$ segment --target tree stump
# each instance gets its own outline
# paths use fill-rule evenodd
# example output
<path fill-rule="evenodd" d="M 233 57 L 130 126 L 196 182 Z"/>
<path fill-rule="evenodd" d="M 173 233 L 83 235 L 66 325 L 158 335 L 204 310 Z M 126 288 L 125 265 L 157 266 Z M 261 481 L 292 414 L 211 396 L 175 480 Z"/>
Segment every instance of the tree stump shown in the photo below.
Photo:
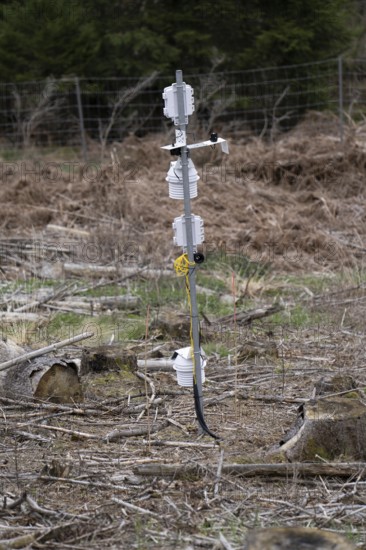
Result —
<path fill-rule="evenodd" d="M 274 341 L 265 342 L 261 342 L 252 340 L 248 340 L 238 348 L 237 357 L 238 362 L 243 362 L 249 359 L 258 358 L 276 358 L 279 356 L 277 347 Z"/>
<path fill-rule="evenodd" d="M 322 378 L 314 384 L 315 394 L 316 397 L 329 395 L 341 392 L 344 397 L 361 397 L 360 393 L 355 389 L 359 386 L 352 376 L 348 375 L 341 374 L 337 374 L 329 379 Z"/>
<path fill-rule="evenodd" d="M 136 354 L 128 350 L 123 349 L 123 347 L 117 344 L 113 345 L 106 345 L 89 348 L 84 348 L 82 356 L 80 370 L 80 374 L 84 375 L 90 372 L 117 371 L 125 370 L 128 371 L 133 372 L 137 370 L 137 361 Z"/>
<path fill-rule="evenodd" d="M 243 550 L 337 550 L 355 550 L 355 546 L 338 534 L 313 528 L 293 527 L 277 527 L 275 528 L 261 529 L 250 532 L 245 542 Z"/>
<path fill-rule="evenodd" d="M 29 398 L 35 398 L 57 403 L 68 403 L 82 401 L 82 390 L 78 374 L 76 365 L 72 363 L 66 362 L 58 359 L 46 357 L 41 357 L 28 362 L 23 362 L 8 369 L 2 379 L 2 389 L 4 394 L 9 397 L 14 398 L 24 397 Z"/>
<path fill-rule="evenodd" d="M 341 459 L 345 461 L 364 461 L 366 457 L 365 437 L 366 433 L 366 406 L 358 399 L 350 399 L 339 397 L 334 397 L 316 401 L 311 401 L 300 407 L 298 421 L 294 429 L 289 432 L 290 438 L 286 437 L 280 444 L 280 450 L 290 462 L 296 461 L 333 460 Z"/>
<path fill-rule="evenodd" d="M 35 398 L 58 403 L 66 403 L 82 401 L 82 389 L 76 366 L 73 362 L 67 362 L 48 355 L 36 358 L 30 361 L 24 361 L 5 370 L 0 372 L 0 392 L 4 395 L 11 398 Z M 15 358 L 25 353 L 27 351 L 11 341 L 5 341 L 0 340 L 0 358 L 2 362 Z"/>
<path fill-rule="evenodd" d="M 149 328 L 150 332 L 157 334 L 162 338 L 171 338 L 178 341 L 189 339 L 190 335 L 190 315 L 178 313 L 177 311 L 165 308 L 162 308 L 159 312 L 159 316 L 152 320 Z"/>

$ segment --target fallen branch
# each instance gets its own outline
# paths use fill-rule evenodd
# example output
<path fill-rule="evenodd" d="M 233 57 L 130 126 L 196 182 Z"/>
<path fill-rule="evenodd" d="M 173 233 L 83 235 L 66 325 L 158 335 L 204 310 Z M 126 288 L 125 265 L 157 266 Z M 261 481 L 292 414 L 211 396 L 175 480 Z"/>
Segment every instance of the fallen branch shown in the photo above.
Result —
<path fill-rule="evenodd" d="M 154 425 L 153 423 L 150 427 L 143 427 L 134 429 L 114 430 L 105 436 L 104 439 L 105 442 L 112 442 L 117 441 L 125 437 L 129 437 L 136 436 L 151 434 L 161 430 L 168 426 L 168 420 Z"/>
<path fill-rule="evenodd" d="M 57 426 L 52 426 L 45 424 L 40 424 L 36 422 L 31 422 L 19 423 L 14 426 L 15 429 L 30 427 L 36 428 L 42 430 L 46 430 L 63 433 L 71 436 L 76 439 L 97 440 L 107 443 L 118 441 L 123 438 L 145 435 L 157 432 L 163 429 L 169 425 L 168 420 L 143 427 L 114 430 L 106 435 L 102 436 L 96 434 L 74 430 Z"/>
<path fill-rule="evenodd" d="M 38 322 L 45 318 L 41 314 L 24 312 L 0 312 L 0 320 L 3 322 Z"/>
<path fill-rule="evenodd" d="M 214 496 L 217 497 L 219 493 L 219 485 L 222 472 L 224 456 L 224 449 L 221 449 L 219 461 L 217 469 L 217 472 L 216 479 L 214 487 Z"/>
<path fill-rule="evenodd" d="M 147 406 L 150 407 L 153 403 L 156 396 L 156 392 L 154 383 L 153 382 L 150 378 L 141 372 L 136 370 L 135 374 L 137 377 L 143 380 L 147 383 L 149 384 L 151 391 L 151 395 L 148 400 Z"/>
<path fill-rule="evenodd" d="M 362 478 L 366 478 L 366 463 L 363 462 L 359 463 L 288 463 L 268 464 L 264 463 L 250 464 L 240 464 L 236 463 L 223 465 L 221 472 L 224 476 L 228 474 L 247 477 L 266 476 L 273 477 L 291 477 L 299 475 L 306 476 L 315 476 L 352 477 L 358 475 Z M 203 468 L 199 465 L 189 464 L 190 465 L 154 463 L 155 464 L 138 465 L 133 470 L 136 475 L 166 477 L 183 477 L 191 475 L 199 475 Z"/>
<path fill-rule="evenodd" d="M 233 550 L 233 546 L 228 542 L 224 535 L 220 532 L 219 536 L 219 540 L 221 545 L 224 549 L 225 550 Z"/>
<path fill-rule="evenodd" d="M 52 300 L 54 300 L 63 296 L 70 286 L 71 285 L 62 285 L 61 288 L 56 289 L 54 292 L 50 293 L 42 299 L 34 301 L 29 302 L 15 309 L 14 312 L 18 313 L 23 312 L 30 310 L 35 309 L 40 306 L 45 305 Z"/>
<path fill-rule="evenodd" d="M 241 325 L 250 324 L 253 320 L 262 318 L 270 316 L 282 310 L 283 310 L 283 306 L 279 304 L 275 304 L 266 308 L 259 308 L 252 310 L 241 312 L 234 314 L 227 315 L 216 320 L 216 322 L 225 324 L 229 324 L 235 321 L 236 323 Z"/>
<path fill-rule="evenodd" d="M 78 519 L 89 520 L 91 519 L 89 515 L 85 515 L 71 514 L 63 511 L 61 512 L 49 509 L 42 507 L 27 493 L 25 499 L 30 509 L 42 515 L 53 517 L 57 516 L 58 517 L 62 516 L 66 518 L 73 519 L 77 518 Z"/>
<path fill-rule="evenodd" d="M 21 427 L 28 426 L 37 428 L 42 429 L 59 432 L 71 435 L 76 439 L 88 439 L 101 440 L 100 436 L 93 434 L 87 433 L 60 427 L 58 426 L 50 426 L 45 424 L 41 424 L 30 422 L 25 423 L 19 423 L 18 426 Z"/>
<path fill-rule="evenodd" d="M 66 346 L 94 336 L 94 333 L 90 332 L 86 332 L 73 337 L 37 350 L 24 354 L 0 364 L 0 371 L 4 370 L 10 367 L 25 361 L 31 359 L 45 355 Z"/>
<path fill-rule="evenodd" d="M 143 514 L 150 515 L 154 517 L 159 517 L 159 515 L 155 513 L 145 509 L 122 500 L 115 497 L 112 497 L 112 501 L 123 506 L 124 507 L 136 513 L 137 512 Z"/>
<path fill-rule="evenodd" d="M 184 448 L 218 448 L 216 443 L 209 444 L 211 443 L 207 443 L 180 441 L 155 440 L 150 441 L 144 440 L 143 439 L 142 443 L 147 445 L 156 446 L 166 446 Z"/>
<path fill-rule="evenodd" d="M 45 438 L 36 434 L 31 433 L 18 430 L 17 430 L 13 432 L 14 435 L 19 436 L 23 439 L 33 440 L 38 441 L 44 443 L 50 443 L 52 440 L 48 438 Z"/>

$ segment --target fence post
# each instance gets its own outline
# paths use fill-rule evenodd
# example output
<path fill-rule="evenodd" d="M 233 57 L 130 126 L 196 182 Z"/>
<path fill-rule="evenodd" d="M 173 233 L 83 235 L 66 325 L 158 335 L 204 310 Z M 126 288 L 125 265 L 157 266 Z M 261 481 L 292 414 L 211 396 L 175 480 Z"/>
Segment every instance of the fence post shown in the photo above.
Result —
<path fill-rule="evenodd" d="M 338 91 L 339 113 L 339 127 L 340 141 L 343 145 L 344 139 L 344 125 L 343 92 L 343 59 L 341 55 L 338 58 Z"/>
<path fill-rule="evenodd" d="M 82 153 L 83 161 L 86 162 L 87 160 L 87 146 L 85 134 L 84 120 L 83 113 L 81 96 L 81 92 L 79 82 L 79 78 L 75 76 L 75 84 L 77 101 L 79 125 L 81 141 Z"/>

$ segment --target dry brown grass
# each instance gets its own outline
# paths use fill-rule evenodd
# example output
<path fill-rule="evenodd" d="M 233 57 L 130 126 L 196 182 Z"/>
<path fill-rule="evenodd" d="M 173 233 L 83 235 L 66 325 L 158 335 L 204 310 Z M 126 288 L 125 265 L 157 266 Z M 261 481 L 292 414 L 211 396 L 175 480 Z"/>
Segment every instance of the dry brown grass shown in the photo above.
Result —
<path fill-rule="evenodd" d="M 228 158 L 217 151 L 204 149 L 195 151 L 192 156 L 201 178 L 198 198 L 192 202 L 194 213 L 201 215 L 205 222 L 207 248 L 239 253 L 286 270 L 302 270 L 305 263 L 309 270 L 328 270 L 338 266 L 354 267 L 365 254 L 362 243 L 366 232 L 364 212 L 366 206 L 364 189 L 366 158 L 366 142 L 361 132 L 350 132 L 343 147 L 334 136 L 316 132 L 316 115 L 291 133 L 284 135 L 275 145 L 270 146 L 257 139 L 241 143 L 230 143 L 230 154 Z M 88 227 L 97 239 L 103 234 L 124 237 L 137 242 L 146 263 L 154 259 L 172 258 L 171 225 L 173 218 L 182 213 L 182 204 L 169 199 L 165 179 L 170 157 L 159 148 L 168 140 L 165 135 L 143 138 L 129 137 L 123 144 L 115 145 L 119 166 L 90 167 L 85 179 L 82 166 L 75 168 L 71 183 L 69 174 L 60 175 L 50 164 L 47 177 L 35 182 L 35 176 L 4 175 L 0 195 L 1 231 L 9 233 L 29 231 L 30 225 L 39 231 L 49 222 L 76 227 Z"/>

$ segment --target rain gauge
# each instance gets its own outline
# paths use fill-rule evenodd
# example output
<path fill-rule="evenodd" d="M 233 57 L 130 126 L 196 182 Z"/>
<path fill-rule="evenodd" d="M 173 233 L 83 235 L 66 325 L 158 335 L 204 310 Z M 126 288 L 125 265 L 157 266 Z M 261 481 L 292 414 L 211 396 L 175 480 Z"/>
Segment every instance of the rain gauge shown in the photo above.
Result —
<path fill-rule="evenodd" d="M 183 81 L 183 75 L 181 70 L 176 70 L 176 82 L 165 88 L 163 93 L 164 105 L 164 115 L 173 121 L 175 128 L 175 140 L 173 144 L 161 147 L 178 158 L 170 163 L 166 179 L 169 186 L 169 198 L 184 201 L 184 214 L 174 219 L 173 226 L 173 243 L 182 248 L 182 255 L 175 260 L 174 264 L 177 274 L 185 276 L 188 301 L 190 306 L 191 339 L 190 346 L 176 351 L 173 356 L 178 383 L 185 386 L 193 386 L 195 407 L 197 419 L 203 431 L 214 438 L 219 438 L 210 431 L 205 422 L 203 409 L 202 382 L 204 378 L 204 370 L 206 363 L 206 358 L 200 344 L 200 337 L 196 290 L 196 266 L 204 261 L 204 256 L 198 250 L 198 246 L 204 242 L 204 223 L 200 216 L 191 213 L 191 199 L 196 198 L 198 193 L 197 184 L 199 177 L 190 155 L 191 151 L 197 148 L 211 146 L 220 145 L 223 152 L 228 154 L 228 145 L 226 140 L 212 133 L 210 139 L 199 143 L 187 144 L 187 133 L 188 117 L 194 113 L 194 89 Z"/>

